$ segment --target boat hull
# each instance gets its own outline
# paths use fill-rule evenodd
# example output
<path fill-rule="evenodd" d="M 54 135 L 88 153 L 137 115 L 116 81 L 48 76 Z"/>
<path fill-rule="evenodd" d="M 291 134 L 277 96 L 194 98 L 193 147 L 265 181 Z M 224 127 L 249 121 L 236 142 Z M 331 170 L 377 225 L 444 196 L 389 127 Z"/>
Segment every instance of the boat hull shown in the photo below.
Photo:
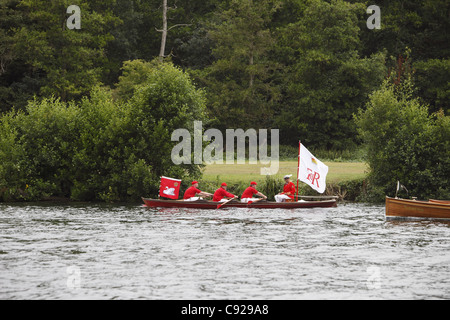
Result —
<path fill-rule="evenodd" d="M 423 201 L 400 199 L 386 197 L 386 220 L 413 220 L 417 219 L 422 220 L 422 219 L 437 220 L 450 221 L 450 202 L 441 200 L 427 201 Z"/>
<path fill-rule="evenodd" d="M 223 208 L 247 208 L 270 209 L 298 209 L 296 208 L 336 207 L 337 203 L 335 199 L 331 200 L 315 201 L 285 202 L 279 203 L 275 202 L 263 201 L 249 204 L 236 201 L 229 202 L 221 207 Z M 173 200 L 164 200 L 148 199 L 142 198 L 146 206 L 150 208 L 181 208 L 204 209 L 215 209 L 222 203 L 204 200 L 193 201 Z"/>

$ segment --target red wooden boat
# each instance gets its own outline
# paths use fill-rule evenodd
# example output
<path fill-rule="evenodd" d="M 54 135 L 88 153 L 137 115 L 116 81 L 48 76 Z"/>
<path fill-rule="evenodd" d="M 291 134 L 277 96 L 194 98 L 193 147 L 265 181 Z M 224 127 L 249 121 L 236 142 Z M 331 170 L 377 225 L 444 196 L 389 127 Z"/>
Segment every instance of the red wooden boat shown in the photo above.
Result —
<path fill-rule="evenodd" d="M 441 220 L 450 221 L 450 201 L 446 200 L 432 200 L 426 201 L 410 200 L 386 197 L 386 220 L 420 219 Z"/>
<path fill-rule="evenodd" d="M 234 208 L 247 208 L 270 209 L 278 209 L 317 208 L 321 208 L 336 207 L 338 197 L 306 196 L 298 196 L 298 187 L 300 168 L 300 151 L 302 146 L 299 140 L 299 148 L 297 174 L 297 193 L 295 197 L 305 199 L 316 199 L 313 201 L 300 200 L 300 201 L 289 200 L 285 202 L 273 202 L 262 200 L 258 200 L 251 203 L 243 203 L 238 200 L 234 200 L 224 203 L 201 199 L 196 201 L 172 200 L 150 199 L 142 198 L 147 208 L 181 208 L 204 209 Z M 161 191 L 161 185 L 160 187 L 160 196 L 173 199 L 171 196 L 167 197 L 164 191 Z M 161 177 L 161 179 L 167 179 L 176 180 L 174 179 L 165 177 Z M 321 176 L 316 171 L 314 176 Z M 317 181 L 317 188 L 319 185 Z"/>
<path fill-rule="evenodd" d="M 331 200 L 309 201 L 287 202 L 280 202 L 260 201 L 249 204 L 238 201 L 232 201 L 223 205 L 222 208 L 247 208 L 270 209 L 275 209 L 279 208 L 284 209 L 311 208 L 321 207 L 319 208 L 336 207 L 337 203 L 336 199 L 329 199 Z M 149 208 L 182 208 L 205 209 L 215 209 L 222 203 L 205 200 L 192 201 L 174 200 L 159 200 L 142 198 L 145 204 Z"/>

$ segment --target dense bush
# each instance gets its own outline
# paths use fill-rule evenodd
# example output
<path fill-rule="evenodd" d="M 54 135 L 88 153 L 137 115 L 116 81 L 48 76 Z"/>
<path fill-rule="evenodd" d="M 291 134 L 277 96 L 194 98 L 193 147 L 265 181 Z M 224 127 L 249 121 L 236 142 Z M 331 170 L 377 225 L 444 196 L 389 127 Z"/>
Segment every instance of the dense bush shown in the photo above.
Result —
<path fill-rule="evenodd" d="M 76 152 L 77 144 L 77 138 L 80 133 L 78 120 L 80 109 L 73 104 L 62 103 L 57 99 L 51 98 L 40 101 L 36 100 L 29 102 L 25 112 L 10 113 L 2 117 L 0 121 L 0 139 L 1 143 L 0 154 L 0 189 L 4 199 L 35 199 L 52 195 L 61 196 L 70 192 L 74 172 L 72 158 Z"/>
<path fill-rule="evenodd" d="M 24 112 L 11 112 L 0 118 L 0 194 L 4 200 L 36 200 L 51 196 L 68 197 L 75 200 L 95 200 L 114 201 L 136 199 L 158 191 L 160 174 L 182 178 L 199 174 L 199 167 L 194 165 L 175 166 L 171 160 L 171 151 L 174 145 L 171 141 L 171 131 L 180 128 L 191 128 L 193 120 L 203 120 L 205 106 L 203 93 L 195 88 L 185 73 L 169 64 L 149 64 L 144 66 L 150 71 L 145 79 L 135 85 L 135 89 L 128 99 L 114 100 L 111 91 L 99 88 L 92 90 L 90 98 L 83 98 L 80 103 L 65 103 L 55 98 L 31 101 Z"/>
<path fill-rule="evenodd" d="M 373 188 L 372 193 L 377 193 L 380 200 L 385 195 L 394 195 L 397 179 L 409 189 L 411 195 L 421 198 L 450 198 L 449 186 L 450 168 L 450 118 L 441 113 L 429 115 L 427 107 L 421 104 L 418 99 L 412 98 L 413 88 L 408 79 L 401 85 L 393 85 L 386 81 L 380 90 L 376 91 L 370 96 L 370 100 L 365 111 L 360 110 L 356 118 L 360 133 L 367 145 L 367 161 L 370 167 L 369 179 Z"/>

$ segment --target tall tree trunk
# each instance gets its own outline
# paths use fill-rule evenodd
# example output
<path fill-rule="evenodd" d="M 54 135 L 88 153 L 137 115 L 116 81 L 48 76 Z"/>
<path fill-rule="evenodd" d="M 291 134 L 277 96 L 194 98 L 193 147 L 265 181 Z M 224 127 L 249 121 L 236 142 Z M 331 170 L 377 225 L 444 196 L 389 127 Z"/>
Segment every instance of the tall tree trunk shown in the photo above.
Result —
<path fill-rule="evenodd" d="M 161 29 L 162 35 L 161 44 L 159 58 L 161 62 L 165 56 L 165 51 L 167 35 L 168 31 L 167 14 L 168 9 L 167 0 L 163 0 L 163 26 L 162 31 Z"/>

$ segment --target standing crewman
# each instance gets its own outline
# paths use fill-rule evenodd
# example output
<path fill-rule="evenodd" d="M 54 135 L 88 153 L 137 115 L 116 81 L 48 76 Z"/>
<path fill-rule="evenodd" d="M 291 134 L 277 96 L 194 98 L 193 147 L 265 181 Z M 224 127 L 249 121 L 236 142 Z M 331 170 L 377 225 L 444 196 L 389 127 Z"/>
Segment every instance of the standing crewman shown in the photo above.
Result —
<path fill-rule="evenodd" d="M 226 191 L 227 189 L 227 185 L 226 183 L 222 183 L 220 188 L 216 190 L 213 197 L 213 201 L 218 202 L 225 202 L 229 200 L 224 197 L 231 198 L 238 198 L 238 197 Z"/>
<path fill-rule="evenodd" d="M 213 194 L 205 192 L 202 191 L 198 189 L 198 183 L 197 181 L 193 181 L 192 184 L 192 186 L 185 191 L 184 196 L 184 201 L 196 201 L 202 198 L 199 197 L 209 197 L 213 196 Z"/>
<path fill-rule="evenodd" d="M 276 202 L 284 202 L 289 199 L 294 199 L 294 197 L 296 193 L 296 189 L 294 183 L 290 181 L 290 177 L 293 175 L 286 175 L 285 177 L 284 175 L 285 184 L 283 188 L 283 192 L 276 195 L 275 194 L 275 198 Z"/>
<path fill-rule="evenodd" d="M 256 195 L 263 198 L 263 199 L 267 199 L 267 197 L 263 194 L 262 193 L 257 191 L 255 187 L 256 187 L 257 183 L 252 181 L 250 184 L 250 185 L 244 192 L 241 197 L 241 202 L 247 203 L 262 200 L 259 198 L 253 198 L 253 195 Z"/>

